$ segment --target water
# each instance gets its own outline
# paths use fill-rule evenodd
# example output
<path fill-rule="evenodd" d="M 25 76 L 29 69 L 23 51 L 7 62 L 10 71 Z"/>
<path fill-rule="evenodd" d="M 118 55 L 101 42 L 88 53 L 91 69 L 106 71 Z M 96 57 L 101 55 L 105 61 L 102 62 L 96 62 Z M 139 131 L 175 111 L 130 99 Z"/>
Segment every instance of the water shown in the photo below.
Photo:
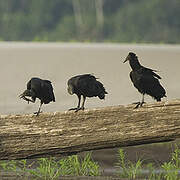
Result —
<path fill-rule="evenodd" d="M 37 110 L 39 103 L 31 104 L 28 105 L 25 101 L 20 100 L 18 96 L 26 87 L 27 81 L 32 77 L 38 77 L 51 80 L 53 84 L 56 98 L 56 102 L 45 106 L 41 109 L 48 112 L 55 111 L 63 111 L 68 109 L 77 105 L 77 98 L 75 95 L 71 96 L 67 93 L 67 80 L 74 75 L 86 73 L 93 73 L 103 83 L 109 94 L 106 97 L 105 101 L 96 98 L 87 99 L 85 106 L 87 108 L 91 108 L 131 103 L 141 99 L 141 96 L 133 86 L 129 77 L 130 68 L 128 63 L 122 64 L 129 51 L 137 53 L 142 64 L 153 69 L 157 69 L 162 77 L 161 83 L 167 91 L 168 98 L 163 100 L 170 100 L 180 98 L 179 90 L 180 88 L 180 73 L 179 69 L 180 65 L 180 46 L 176 45 L 144 45 L 112 44 L 97 44 L 67 43 L 31 43 L 3 42 L 0 45 L 0 52 L 1 56 L 0 65 L 1 69 L 0 74 L 1 89 L 0 87 L 0 114 L 14 114 L 31 113 Z M 148 102 L 154 102 L 151 97 L 146 96 L 145 100 Z"/>

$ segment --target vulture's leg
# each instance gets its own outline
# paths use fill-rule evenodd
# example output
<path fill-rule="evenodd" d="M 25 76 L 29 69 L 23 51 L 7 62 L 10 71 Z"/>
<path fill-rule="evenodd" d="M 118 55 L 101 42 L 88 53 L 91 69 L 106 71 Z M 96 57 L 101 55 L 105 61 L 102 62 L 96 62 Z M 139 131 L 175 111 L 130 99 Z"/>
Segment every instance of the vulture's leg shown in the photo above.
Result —
<path fill-rule="evenodd" d="M 40 105 L 38 111 L 33 114 L 36 114 L 36 116 L 40 115 L 38 114 L 42 112 L 41 109 L 43 102 L 41 100 Z"/>
<path fill-rule="evenodd" d="M 78 95 L 78 106 L 75 108 L 70 108 L 69 111 L 74 110 L 79 110 L 80 108 L 81 96 L 82 95 Z"/>
<path fill-rule="evenodd" d="M 76 112 L 80 110 L 84 110 L 84 106 L 86 98 L 84 95 L 83 98 L 82 106 L 75 111 Z"/>
<path fill-rule="evenodd" d="M 142 94 L 142 100 L 143 101 L 134 103 L 132 104 L 136 104 L 135 109 L 139 107 L 143 107 L 141 106 L 145 103 L 144 100 L 144 94 Z"/>

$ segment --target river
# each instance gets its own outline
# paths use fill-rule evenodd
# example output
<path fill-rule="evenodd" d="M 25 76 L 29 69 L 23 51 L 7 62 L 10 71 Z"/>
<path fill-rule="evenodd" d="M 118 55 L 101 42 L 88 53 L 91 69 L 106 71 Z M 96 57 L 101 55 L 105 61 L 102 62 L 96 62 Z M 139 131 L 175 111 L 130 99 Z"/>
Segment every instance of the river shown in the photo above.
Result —
<path fill-rule="evenodd" d="M 161 83 L 165 88 L 167 92 L 167 98 L 162 99 L 166 101 L 178 98 L 180 98 L 180 73 L 179 69 L 180 65 L 180 46 L 176 45 L 144 45 L 122 44 L 104 44 L 62 43 L 50 43 L 0 42 L 0 68 L 1 66 L 0 77 L 1 86 L 0 89 L 0 114 L 14 114 L 31 113 L 37 110 L 39 105 L 38 101 L 34 104 L 28 104 L 18 98 L 19 94 L 26 89 L 26 84 L 31 77 L 38 77 L 51 80 L 54 87 L 56 102 L 45 105 L 41 108 L 44 112 L 57 111 L 63 111 L 68 109 L 77 105 L 77 97 L 74 95 L 72 96 L 67 93 L 67 80 L 72 76 L 85 73 L 92 73 L 103 83 L 108 93 L 105 100 L 99 100 L 98 98 L 88 99 L 85 105 L 86 108 L 92 108 L 124 104 L 128 104 L 140 100 L 141 96 L 132 84 L 129 77 L 130 67 L 128 63 L 123 64 L 123 62 L 129 52 L 131 51 L 136 53 L 142 65 L 158 70 L 158 72 L 162 78 Z M 155 101 L 150 97 L 146 96 L 144 101 L 151 102 Z"/>

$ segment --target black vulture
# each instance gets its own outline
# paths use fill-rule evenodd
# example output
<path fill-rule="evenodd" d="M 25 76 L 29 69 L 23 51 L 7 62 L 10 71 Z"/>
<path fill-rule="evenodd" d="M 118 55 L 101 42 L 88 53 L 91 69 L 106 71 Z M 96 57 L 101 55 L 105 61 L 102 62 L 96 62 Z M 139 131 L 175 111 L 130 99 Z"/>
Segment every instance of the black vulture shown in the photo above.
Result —
<path fill-rule="evenodd" d="M 43 80 L 39 78 L 35 77 L 30 80 L 29 80 L 27 84 L 27 88 L 19 97 L 29 102 L 31 102 L 35 103 L 37 97 L 38 98 L 40 99 L 40 105 L 38 111 L 34 113 L 38 115 L 39 115 L 41 108 L 41 107 L 43 103 L 46 104 L 50 103 L 51 101 L 55 102 L 55 97 L 53 92 L 53 88 L 51 82 L 52 81 L 47 80 Z M 31 97 L 31 99 L 30 99 L 26 97 Z"/>
<path fill-rule="evenodd" d="M 158 80 L 162 78 L 156 73 L 158 71 L 151 69 L 145 67 L 140 64 L 138 58 L 135 53 L 131 52 L 130 52 L 126 58 L 124 62 L 129 61 L 130 67 L 131 65 L 132 70 L 130 73 L 130 78 L 134 85 L 143 96 L 142 97 L 142 102 L 135 103 L 138 105 L 134 108 L 138 108 L 138 107 L 143 105 L 144 101 L 144 96 L 145 94 L 149 95 L 155 99 L 157 101 L 161 101 L 161 98 L 166 97 L 166 92 L 164 88 L 163 88 Z"/>
<path fill-rule="evenodd" d="M 68 89 L 67 89 L 69 94 L 72 95 L 72 94 L 76 94 L 78 98 L 78 106 L 75 108 L 68 109 L 71 110 L 75 110 L 75 112 L 79 111 L 80 110 L 84 110 L 84 106 L 86 98 L 87 97 L 99 97 L 99 99 L 105 99 L 105 94 L 107 94 L 107 93 L 102 83 L 98 81 L 96 77 L 90 74 L 86 74 L 82 75 L 78 75 L 73 77 L 69 79 L 67 85 L 68 83 Z M 82 95 L 83 99 L 82 105 L 80 108 L 81 97 Z"/>

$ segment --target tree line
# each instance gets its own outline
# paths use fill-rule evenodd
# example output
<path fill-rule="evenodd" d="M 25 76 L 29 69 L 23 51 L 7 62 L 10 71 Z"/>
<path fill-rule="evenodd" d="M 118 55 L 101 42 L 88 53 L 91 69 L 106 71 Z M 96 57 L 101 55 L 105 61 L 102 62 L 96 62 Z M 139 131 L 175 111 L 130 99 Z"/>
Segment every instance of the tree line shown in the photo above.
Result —
<path fill-rule="evenodd" d="M 139 0 L 91 0 L 87 1 L 81 0 L 33 0 L 6 0 L 4 1 L 0 1 L 0 40 L 5 41 L 63 41 L 102 42 L 124 42 L 147 43 L 180 43 L 180 0 L 153 0 L 149 1 Z"/>

